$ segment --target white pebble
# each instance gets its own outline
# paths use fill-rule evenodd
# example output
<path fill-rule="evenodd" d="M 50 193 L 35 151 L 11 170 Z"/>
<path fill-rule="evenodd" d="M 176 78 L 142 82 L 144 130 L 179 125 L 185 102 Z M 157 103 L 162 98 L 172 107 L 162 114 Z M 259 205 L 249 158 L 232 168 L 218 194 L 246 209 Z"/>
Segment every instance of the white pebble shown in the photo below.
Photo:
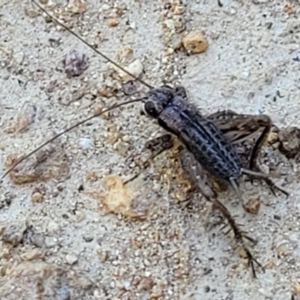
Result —
<path fill-rule="evenodd" d="M 273 294 L 271 292 L 264 290 L 266 289 L 261 288 L 257 290 L 259 291 L 259 293 L 264 296 L 268 298 L 273 298 Z"/>
<path fill-rule="evenodd" d="M 91 139 L 87 138 L 81 138 L 79 142 L 81 147 L 84 149 L 88 149 L 92 147 L 93 145 L 93 141 Z"/>
<path fill-rule="evenodd" d="M 75 255 L 70 253 L 66 255 L 66 262 L 70 265 L 72 265 L 78 262 L 78 257 Z"/>
<path fill-rule="evenodd" d="M 102 11 L 106 11 L 110 9 L 110 6 L 107 4 L 103 4 L 105 5 L 102 5 L 101 9 Z"/>

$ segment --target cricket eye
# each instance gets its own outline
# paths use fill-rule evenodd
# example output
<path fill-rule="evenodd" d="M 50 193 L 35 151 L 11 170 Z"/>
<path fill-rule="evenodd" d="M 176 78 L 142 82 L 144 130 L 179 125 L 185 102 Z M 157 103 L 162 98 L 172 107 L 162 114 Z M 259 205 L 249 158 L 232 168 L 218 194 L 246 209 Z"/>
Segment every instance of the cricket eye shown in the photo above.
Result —
<path fill-rule="evenodd" d="M 159 113 L 156 109 L 156 108 L 155 104 L 151 101 L 149 101 L 145 103 L 145 107 L 144 108 L 147 114 L 154 118 L 158 117 Z"/>

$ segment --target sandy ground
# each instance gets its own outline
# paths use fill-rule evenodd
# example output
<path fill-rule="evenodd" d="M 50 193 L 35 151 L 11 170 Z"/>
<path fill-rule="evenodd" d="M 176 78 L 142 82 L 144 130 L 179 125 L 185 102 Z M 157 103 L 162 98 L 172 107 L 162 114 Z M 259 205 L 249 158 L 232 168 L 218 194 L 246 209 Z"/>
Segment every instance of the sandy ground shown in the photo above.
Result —
<path fill-rule="evenodd" d="M 128 187 L 120 185 L 117 196 L 125 201 L 133 200 L 136 210 L 128 209 L 125 217 L 120 213 L 109 213 L 105 204 L 109 198 L 106 181 L 107 175 L 118 175 L 126 179 L 137 171 L 133 164 L 124 162 L 128 155 L 138 155 L 146 141 L 163 131 L 154 122 L 140 115 L 140 105 L 132 105 L 116 110 L 104 118 L 98 118 L 64 136 L 56 142 L 52 155 L 43 167 L 35 166 L 31 159 L 26 166 L 33 182 L 21 185 L 15 184 L 7 176 L 1 186 L 0 299 L 249 299 L 294 299 L 300 294 L 300 237 L 298 168 L 293 161 L 288 161 L 275 150 L 262 157 L 262 165 L 267 169 L 270 161 L 277 165 L 276 182 L 290 192 L 289 199 L 279 193 L 275 198 L 264 185 L 245 183 L 241 185 L 244 197 L 260 197 L 261 205 L 258 215 L 250 215 L 238 204 L 232 191 L 221 193 L 219 198 L 233 213 L 237 221 L 259 243 L 251 248 L 256 257 L 266 268 L 266 273 L 257 270 L 258 279 L 254 279 L 245 261 L 240 257 L 232 236 L 226 236 L 219 226 L 205 226 L 211 221 L 210 206 L 198 194 L 188 209 L 177 202 L 183 187 L 179 185 L 180 168 L 172 152 L 167 152 L 155 159 L 150 168 Z M 299 111 L 299 1 L 240 1 L 221 0 L 222 6 L 213 0 L 186 1 L 185 10 L 181 17 L 187 30 L 202 29 L 210 45 L 205 53 L 190 56 L 181 50 L 175 53 L 168 50 L 167 27 L 179 21 L 171 12 L 167 1 L 121 1 L 89 1 L 84 14 L 65 14 L 74 25 L 74 30 L 90 42 L 98 43 L 98 48 L 115 61 L 127 47 L 133 50 L 132 59 L 141 59 L 145 72 L 142 79 L 157 87 L 164 81 L 181 84 L 187 89 L 190 101 L 197 104 L 204 114 L 226 109 L 252 114 L 267 113 L 278 127 L 300 126 L 298 117 Z M 70 34 L 48 20 L 28 1 L 2 0 L 0 4 L 1 128 L 1 168 L 4 173 L 7 157 L 12 154 L 23 155 L 60 131 L 81 119 L 93 114 L 95 107 L 105 107 L 125 99 L 119 81 L 112 79 L 110 65 Z M 80 77 L 67 78 L 62 62 L 64 56 L 75 49 L 88 57 L 89 66 Z M 138 83 L 139 94 L 147 89 Z M 52 153 L 45 152 L 41 160 Z M 134 218 L 134 213 L 146 218 Z"/>

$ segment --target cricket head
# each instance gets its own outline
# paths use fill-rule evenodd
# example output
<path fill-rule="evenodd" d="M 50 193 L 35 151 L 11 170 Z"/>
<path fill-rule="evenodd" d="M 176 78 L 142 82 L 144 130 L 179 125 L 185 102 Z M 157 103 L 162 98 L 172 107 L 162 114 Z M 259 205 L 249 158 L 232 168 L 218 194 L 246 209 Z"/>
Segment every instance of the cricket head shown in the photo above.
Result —
<path fill-rule="evenodd" d="M 159 88 L 155 88 L 150 90 L 145 98 L 144 103 L 144 109 L 146 114 L 153 118 L 158 118 L 161 113 L 173 100 L 176 94 L 175 93 L 174 89 L 166 85 Z"/>

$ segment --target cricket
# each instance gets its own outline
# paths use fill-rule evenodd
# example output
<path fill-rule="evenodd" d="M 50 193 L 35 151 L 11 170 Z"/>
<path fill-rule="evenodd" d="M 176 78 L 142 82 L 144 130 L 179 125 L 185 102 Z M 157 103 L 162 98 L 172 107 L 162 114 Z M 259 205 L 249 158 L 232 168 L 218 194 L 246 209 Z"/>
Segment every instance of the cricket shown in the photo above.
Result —
<path fill-rule="evenodd" d="M 243 192 L 238 185 L 246 177 L 264 182 L 276 197 L 278 191 L 288 197 L 289 193 L 274 182 L 270 175 L 262 171 L 258 162 L 258 156 L 270 133 L 273 123 L 270 117 L 264 113 L 255 115 L 239 113 L 231 110 L 221 110 L 205 116 L 189 97 L 189 93 L 181 86 L 173 86 L 165 83 L 158 87 L 154 87 L 141 78 L 136 76 L 104 54 L 97 48 L 90 44 L 82 37 L 48 12 L 38 1 L 32 0 L 33 5 L 50 20 L 68 32 L 105 60 L 128 75 L 133 82 L 138 82 L 148 89 L 144 96 L 137 98 L 129 98 L 122 102 L 118 102 L 76 123 L 43 143 L 38 147 L 23 155 L 9 166 L 1 177 L 1 185 L 3 185 L 3 179 L 16 171 L 19 165 L 51 143 L 75 128 L 116 109 L 125 106 L 142 103 L 145 118 L 150 118 L 155 120 L 158 127 L 162 128 L 167 133 L 147 142 L 145 148 L 150 149 L 152 153 L 150 160 L 152 160 L 163 152 L 172 148 L 177 140 L 180 144 L 179 158 L 183 170 L 195 190 L 220 211 L 226 221 L 225 227 L 229 227 L 229 232 L 233 232 L 236 244 L 242 247 L 251 268 L 253 277 L 257 279 L 257 268 L 264 272 L 264 267 L 253 254 L 247 242 L 255 245 L 257 241 L 252 236 L 241 229 L 240 225 L 236 222 L 232 212 L 223 204 L 218 193 L 214 188 L 213 181 L 220 182 L 233 190 L 236 197 L 244 208 Z M 254 139 L 247 161 L 243 161 L 237 149 L 237 146 Z M 148 161 L 139 174 L 132 174 L 132 177 L 123 183 L 126 184 L 133 181 L 150 165 Z"/>

